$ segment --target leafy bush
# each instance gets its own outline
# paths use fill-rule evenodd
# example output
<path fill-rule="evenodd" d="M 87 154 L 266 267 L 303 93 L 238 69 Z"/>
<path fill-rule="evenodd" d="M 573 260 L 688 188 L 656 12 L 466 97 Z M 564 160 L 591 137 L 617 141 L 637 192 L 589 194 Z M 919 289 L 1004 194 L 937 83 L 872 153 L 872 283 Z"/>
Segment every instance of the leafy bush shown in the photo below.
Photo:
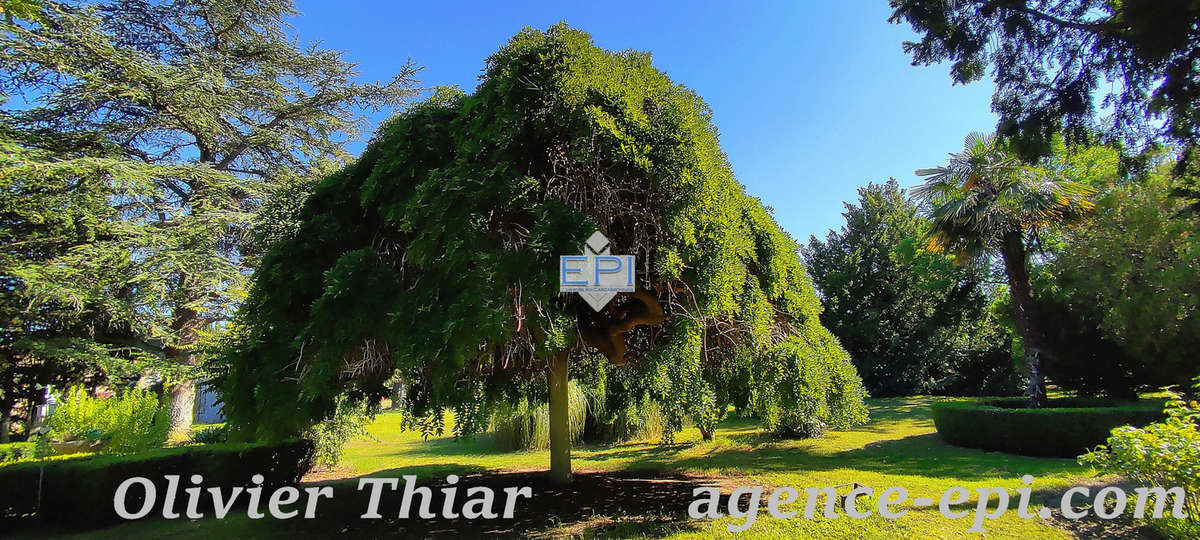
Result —
<path fill-rule="evenodd" d="M 657 439 L 663 435 L 666 420 L 663 415 L 661 405 L 657 402 L 647 397 L 638 402 L 632 402 L 614 411 L 608 411 L 604 416 L 596 414 L 589 408 L 586 426 L 583 438 L 586 442 L 615 443 L 628 441 Z"/>
<path fill-rule="evenodd" d="M 827 428 L 841 429 L 866 422 L 868 413 L 864 401 L 866 393 L 861 381 L 847 355 L 834 337 L 822 328 L 818 327 L 801 338 L 792 338 L 778 345 L 754 364 L 756 381 L 754 389 L 754 407 L 765 426 L 779 436 L 792 437 L 819 437 Z"/>
<path fill-rule="evenodd" d="M 0 465 L 33 459 L 37 456 L 37 444 L 34 442 L 20 442 L 12 443 L 0 444 Z"/>
<path fill-rule="evenodd" d="M 932 406 L 934 423 L 940 436 L 947 442 L 953 445 L 1034 456 L 1073 457 L 1104 441 L 1114 427 L 1125 425 L 1142 426 L 1162 418 L 1160 399 L 1132 402 L 1092 399 L 1053 399 L 1047 408 L 1031 409 L 1026 407 L 1027 398 L 983 398 L 968 400 L 935 402 Z"/>
<path fill-rule="evenodd" d="M 120 521 L 113 509 L 113 495 L 120 483 L 134 476 L 146 477 L 155 483 L 159 493 L 163 494 L 166 487 L 165 475 L 178 475 L 185 480 L 193 474 L 203 475 L 205 486 L 219 486 L 225 490 L 236 486 L 251 487 L 250 478 L 256 474 L 263 474 L 269 487 L 295 483 L 311 468 L 313 457 L 313 442 L 303 440 L 292 440 L 273 445 L 253 444 L 225 444 L 158 449 L 134 455 L 110 456 L 64 457 L 44 462 L 17 463 L 0 467 L 0 484 L 7 487 L 0 491 L 0 525 L 30 523 L 37 519 L 75 528 L 95 527 Z M 40 514 L 34 494 L 39 482 L 39 473 L 43 473 Z M 139 508 L 141 501 L 131 492 L 129 506 Z M 7 486 L 22 486 L 19 490 Z"/>
<path fill-rule="evenodd" d="M 1182 487 L 1186 492 L 1185 503 L 1189 516 L 1188 523 L 1155 523 L 1169 535 L 1184 538 L 1200 538 L 1200 428 L 1200 403 L 1185 400 L 1181 395 L 1172 392 L 1163 412 L 1168 417 L 1162 422 L 1151 423 L 1143 428 L 1125 426 L 1114 429 L 1105 444 L 1080 457 L 1080 462 L 1097 465 L 1107 472 L 1119 473 L 1146 487 Z M 1200 391 L 1200 378 L 1196 378 L 1195 388 Z"/>
<path fill-rule="evenodd" d="M 98 449 L 103 453 L 122 454 L 134 453 L 163 446 L 167 438 L 169 426 L 166 409 L 154 393 L 144 389 L 131 389 L 120 391 L 107 399 L 93 396 L 82 386 L 76 386 L 69 389 L 50 420 L 50 435 L 52 439 L 66 441 L 103 439 L 106 443 Z"/>

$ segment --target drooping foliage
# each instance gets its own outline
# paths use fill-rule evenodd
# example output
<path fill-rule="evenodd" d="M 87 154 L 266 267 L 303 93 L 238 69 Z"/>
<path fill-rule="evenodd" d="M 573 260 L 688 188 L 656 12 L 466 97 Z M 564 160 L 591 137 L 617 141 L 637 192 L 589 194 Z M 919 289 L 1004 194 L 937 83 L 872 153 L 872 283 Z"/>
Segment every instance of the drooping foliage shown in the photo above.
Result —
<path fill-rule="evenodd" d="M 226 412 L 246 437 L 283 437 L 330 414 L 339 394 L 361 399 L 386 395 L 385 383 L 397 369 L 409 384 L 405 404 L 416 416 L 439 422 L 443 408 L 455 407 L 457 428 L 466 433 L 485 427 L 489 404 L 545 394 L 545 360 L 565 351 L 575 360 L 597 352 L 636 376 L 627 397 L 654 395 L 676 430 L 687 413 L 704 426 L 716 420 L 723 379 L 716 368 L 740 355 L 755 357 L 746 391 L 773 386 L 783 356 L 769 352 L 785 340 L 809 343 L 801 354 L 824 354 L 822 361 L 846 366 L 832 399 L 857 395 L 827 407 L 862 418 L 861 386 L 843 350 L 818 321 L 820 305 L 799 262 L 797 248 L 759 201 L 745 194 L 720 148 L 710 109 L 693 93 L 654 68 L 647 53 L 597 49 L 588 35 L 560 24 L 545 31 L 523 30 L 488 60 L 480 86 L 470 95 L 445 88 L 386 123 L 358 161 L 324 179 L 297 212 L 297 227 L 267 250 L 239 318 L 239 334 L 227 347 Z M 578 253 L 593 229 L 608 236 L 614 253 L 638 256 L 637 292 L 619 296 L 599 314 L 575 296 L 558 294 L 558 256 Z"/>
<path fill-rule="evenodd" d="M 822 240 L 812 237 L 804 252 L 804 262 L 822 298 L 824 309 L 821 315 L 822 324 L 835 334 L 850 354 L 868 390 L 875 396 L 927 394 L 1001 395 L 1014 391 L 1016 379 L 1006 331 L 994 320 L 982 285 L 988 277 L 984 269 L 970 265 L 955 265 L 948 255 L 927 251 L 921 242 L 930 224 L 894 179 L 860 188 L 858 204 L 846 203 L 845 225 Z"/>

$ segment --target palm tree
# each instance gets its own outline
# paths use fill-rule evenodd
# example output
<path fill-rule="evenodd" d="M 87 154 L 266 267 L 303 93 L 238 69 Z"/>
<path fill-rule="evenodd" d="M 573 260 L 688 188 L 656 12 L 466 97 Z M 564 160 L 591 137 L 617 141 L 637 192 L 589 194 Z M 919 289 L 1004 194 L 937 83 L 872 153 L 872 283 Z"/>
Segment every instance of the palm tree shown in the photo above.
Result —
<path fill-rule="evenodd" d="M 1064 224 L 1079 217 L 1092 208 L 1092 189 L 1080 183 L 1053 177 L 1049 172 L 1020 162 L 995 135 L 968 134 L 963 152 L 951 154 L 947 166 L 915 171 L 918 176 L 927 177 L 926 182 L 912 191 L 924 203 L 932 221 L 927 243 L 931 250 L 951 253 L 959 263 L 982 260 L 997 253 L 1002 258 L 1012 298 L 1014 322 L 1023 339 L 1029 382 L 1030 407 L 1043 407 L 1046 403 L 1045 384 L 1041 366 L 1044 336 L 1031 279 L 1029 242 L 1045 227 Z"/>

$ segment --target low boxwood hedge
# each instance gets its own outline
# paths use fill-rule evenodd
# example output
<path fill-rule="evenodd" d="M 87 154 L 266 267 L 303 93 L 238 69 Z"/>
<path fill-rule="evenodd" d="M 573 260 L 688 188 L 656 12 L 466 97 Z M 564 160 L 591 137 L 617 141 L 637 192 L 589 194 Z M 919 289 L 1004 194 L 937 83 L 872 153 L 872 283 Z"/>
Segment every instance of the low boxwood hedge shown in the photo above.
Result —
<path fill-rule="evenodd" d="M 943 401 L 932 403 L 933 419 L 939 435 L 947 442 L 954 445 L 1032 456 L 1057 457 L 1075 457 L 1104 442 L 1113 428 L 1125 425 L 1142 426 L 1163 419 L 1162 399 L 1150 399 L 1133 402 L 1092 399 L 1052 399 L 1047 408 L 1031 409 L 1026 407 L 1027 398 L 977 398 L 966 400 Z"/>
<path fill-rule="evenodd" d="M 132 477 L 146 477 L 156 484 L 159 500 L 155 505 L 160 508 L 167 484 L 164 475 L 180 475 L 180 494 L 192 474 L 202 474 L 204 487 L 219 487 L 225 490 L 236 486 L 251 487 L 251 476 L 262 473 L 266 487 L 297 483 L 312 465 L 313 443 L 306 440 L 294 440 L 275 444 L 217 444 L 171 448 L 124 456 L 87 455 L 82 457 L 64 456 L 43 462 L 29 461 L 0 466 L 0 524 L 13 526 L 41 521 L 58 527 L 79 528 L 97 527 L 122 521 L 114 512 L 114 495 L 120 483 Z M 128 499 L 129 508 L 141 508 L 141 490 L 133 490 Z M 38 512 L 37 493 L 39 473 L 42 477 L 41 505 Z"/>

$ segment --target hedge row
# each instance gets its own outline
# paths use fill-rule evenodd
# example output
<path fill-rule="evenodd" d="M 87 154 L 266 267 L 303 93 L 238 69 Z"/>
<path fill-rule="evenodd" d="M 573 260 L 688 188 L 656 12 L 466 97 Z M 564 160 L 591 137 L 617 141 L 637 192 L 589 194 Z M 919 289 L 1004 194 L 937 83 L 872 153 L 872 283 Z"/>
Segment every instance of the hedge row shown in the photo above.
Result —
<path fill-rule="evenodd" d="M 118 485 L 132 477 L 146 477 L 156 484 L 158 495 L 156 508 L 160 508 L 167 483 L 164 475 L 180 475 L 180 494 L 192 474 L 200 474 L 204 478 L 203 487 L 219 487 L 224 491 L 236 486 L 251 487 L 251 476 L 262 473 L 267 487 L 297 483 L 312 465 L 313 445 L 311 441 L 295 440 L 272 445 L 258 444 L 218 444 L 172 448 L 125 456 L 96 456 L 15 463 L 0 468 L 0 524 L 17 525 L 40 521 L 73 528 L 91 528 L 119 522 L 121 518 L 115 514 L 113 499 Z M 141 488 L 129 491 L 127 508 L 140 508 L 143 500 Z M 41 502 L 38 512 L 37 493 L 39 473 L 44 466 Z M 177 499 L 176 508 L 182 507 Z"/>
<path fill-rule="evenodd" d="M 1143 426 L 1162 419 L 1163 400 L 1144 400 L 1135 402 L 1079 399 L 1051 400 L 1047 408 L 1033 409 L 1025 407 L 1026 398 L 983 398 L 970 400 L 936 402 L 932 404 L 933 419 L 939 435 L 947 442 L 954 445 L 1032 456 L 1061 457 L 1075 457 L 1105 442 L 1113 428 L 1125 425 Z"/>

